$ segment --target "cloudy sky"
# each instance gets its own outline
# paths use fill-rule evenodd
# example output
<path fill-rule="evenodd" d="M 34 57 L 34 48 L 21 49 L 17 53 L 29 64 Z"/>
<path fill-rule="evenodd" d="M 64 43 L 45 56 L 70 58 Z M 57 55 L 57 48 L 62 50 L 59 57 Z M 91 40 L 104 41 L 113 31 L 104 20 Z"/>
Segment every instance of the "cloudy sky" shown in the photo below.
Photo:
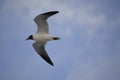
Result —
<path fill-rule="evenodd" d="M 0 80 L 120 80 L 120 11 L 119 0 L 0 0 L 0 57 Z M 35 16 L 39 14 L 44 12 L 52 11 L 55 10 L 60 12 L 48 19 L 51 35 L 53 35 L 61 37 L 61 40 L 48 42 L 46 49 L 55 66 L 53 67 L 45 62 L 34 50 L 32 46 L 33 41 L 24 41 L 28 36 L 35 33 L 37 28 L 35 23 L 33 20 Z"/>

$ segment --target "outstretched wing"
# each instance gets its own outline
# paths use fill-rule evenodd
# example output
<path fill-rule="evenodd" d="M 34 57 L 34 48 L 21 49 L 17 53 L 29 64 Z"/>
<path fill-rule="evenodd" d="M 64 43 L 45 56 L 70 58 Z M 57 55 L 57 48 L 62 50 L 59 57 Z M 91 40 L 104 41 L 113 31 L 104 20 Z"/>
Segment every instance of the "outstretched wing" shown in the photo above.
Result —
<path fill-rule="evenodd" d="M 49 30 L 47 20 L 49 17 L 59 12 L 57 11 L 50 11 L 52 12 L 47 12 L 39 15 L 34 18 L 34 20 L 36 23 L 38 27 L 37 33 L 49 33 Z"/>
<path fill-rule="evenodd" d="M 34 44 L 33 42 L 33 47 L 40 56 L 47 62 L 53 66 L 54 66 L 54 65 L 48 55 L 44 47 L 45 43 L 41 44 L 40 42 L 35 42 Z"/>

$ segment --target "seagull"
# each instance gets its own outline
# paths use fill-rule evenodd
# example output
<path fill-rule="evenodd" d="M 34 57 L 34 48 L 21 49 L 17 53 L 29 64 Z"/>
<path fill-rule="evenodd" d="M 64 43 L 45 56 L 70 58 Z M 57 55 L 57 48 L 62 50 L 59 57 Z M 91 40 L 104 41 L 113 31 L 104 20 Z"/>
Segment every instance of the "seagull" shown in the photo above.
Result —
<path fill-rule="evenodd" d="M 34 18 L 34 20 L 38 27 L 38 29 L 36 33 L 36 34 L 31 35 L 25 40 L 34 40 L 35 41 L 32 46 L 33 46 L 33 47 L 38 54 L 48 63 L 53 66 L 54 66 L 53 62 L 52 61 L 48 55 L 45 49 L 45 46 L 48 41 L 57 40 L 61 39 L 58 37 L 53 36 L 49 35 L 49 28 L 48 30 L 49 27 L 48 26 L 47 19 L 51 16 L 55 14 L 59 13 L 59 11 L 51 11 L 49 12 L 48 12 L 40 14 Z"/>

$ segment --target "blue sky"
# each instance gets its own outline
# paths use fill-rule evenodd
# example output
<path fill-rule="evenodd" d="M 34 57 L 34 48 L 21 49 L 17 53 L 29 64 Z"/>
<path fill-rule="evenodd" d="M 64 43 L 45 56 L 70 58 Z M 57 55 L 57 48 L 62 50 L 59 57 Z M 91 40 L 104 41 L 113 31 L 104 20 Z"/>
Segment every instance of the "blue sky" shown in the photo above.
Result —
<path fill-rule="evenodd" d="M 70 1 L 64 0 L 8 0 L 1 0 L 0 3 L 0 41 L 0 80 L 120 80 L 120 35 L 119 37 L 120 31 L 120 11 L 119 0 L 68 0 Z M 35 33 L 37 28 L 35 23 L 33 20 L 35 16 L 39 14 L 45 12 L 57 10 L 60 12 L 59 13 L 48 19 L 51 35 L 60 36 L 62 40 L 47 42 L 46 49 L 55 66 L 53 67 L 48 64 L 43 60 L 39 56 L 34 50 L 31 45 L 35 41 L 24 41 L 28 36 Z"/>

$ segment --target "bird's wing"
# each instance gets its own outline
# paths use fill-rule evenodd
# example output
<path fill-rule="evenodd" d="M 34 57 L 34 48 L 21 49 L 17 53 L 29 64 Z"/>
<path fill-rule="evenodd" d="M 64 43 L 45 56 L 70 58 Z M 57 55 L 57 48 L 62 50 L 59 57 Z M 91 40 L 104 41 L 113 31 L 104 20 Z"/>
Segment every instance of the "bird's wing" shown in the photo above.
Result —
<path fill-rule="evenodd" d="M 49 17 L 59 12 L 57 11 L 53 11 L 49 12 L 43 13 L 35 17 L 34 20 L 36 23 L 38 27 L 37 33 L 49 33 L 48 25 L 47 20 Z"/>
<path fill-rule="evenodd" d="M 54 65 L 48 55 L 44 47 L 45 43 L 41 44 L 40 42 L 35 42 L 34 44 L 33 42 L 33 47 L 40 56 L 47 62 L 53 66 L 54 66 Z"/>

